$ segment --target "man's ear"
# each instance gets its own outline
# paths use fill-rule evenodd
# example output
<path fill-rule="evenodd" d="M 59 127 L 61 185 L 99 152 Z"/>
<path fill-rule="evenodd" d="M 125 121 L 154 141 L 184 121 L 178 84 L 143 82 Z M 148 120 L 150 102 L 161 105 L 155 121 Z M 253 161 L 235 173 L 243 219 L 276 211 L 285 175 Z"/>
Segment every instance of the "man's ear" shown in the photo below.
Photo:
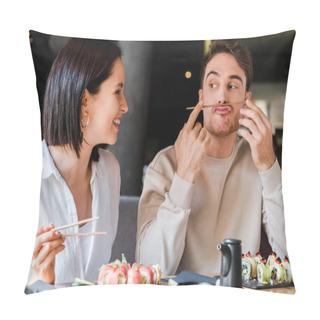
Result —
<path fill-rule="evenodd" d="M 198 97 L 199 99 L 198 100 L 199 102 L 203 100 L 203 90 L 201 89 L 199 89 L 198 93 Z"/>
<path fill-rule="evenodd" d="M 251 99 L 252 95 L 251 91 L 247 91 L 246 94 L 246 99 L 252 100 Z"/>

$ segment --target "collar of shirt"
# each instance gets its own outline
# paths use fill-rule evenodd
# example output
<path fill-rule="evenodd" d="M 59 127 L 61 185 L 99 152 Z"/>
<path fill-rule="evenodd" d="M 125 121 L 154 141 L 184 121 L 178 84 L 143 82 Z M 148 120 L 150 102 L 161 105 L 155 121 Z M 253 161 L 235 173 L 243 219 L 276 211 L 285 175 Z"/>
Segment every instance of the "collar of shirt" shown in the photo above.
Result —
<path fill-rule="evenodd" d="M 53 159 L 50 153 L 47 145 L 44 139 L 42 142 L 42 156 L 43 158 L 42 179 L 46 179 L 50 177 L 48 176 L 54 175 L 58 181 L 63 179 L 60 173 L 56 167 L 54 163 Z M 100 175 L 99 170 L 99 166 L 98 168 L 97 162 L 93 161 L 91 166 L 92 170 L 92 174 L 90 182 L 91 183 L 93 182 L 96 175 L 98 176 Z"/>

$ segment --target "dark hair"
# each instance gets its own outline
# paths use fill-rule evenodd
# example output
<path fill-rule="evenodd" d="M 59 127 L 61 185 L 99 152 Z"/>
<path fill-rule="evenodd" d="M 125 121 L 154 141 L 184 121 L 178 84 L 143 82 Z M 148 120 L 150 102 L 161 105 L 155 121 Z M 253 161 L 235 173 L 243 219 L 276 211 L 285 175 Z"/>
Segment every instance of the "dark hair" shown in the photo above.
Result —
<path fill-rule="evenodd" d="M 61 50 L 58 55 L 53 64 L 47 80 L 44 102 L 43 121 L 42 127 L 43 137 L 48 145 L 59 146 L 68 145 L 73 148 L 79 158 L 80 156 L 80 150 L 83 140 L 83 136 L 80 124 L 81 120 L 81 107 L 83 95 L 86 89 L 92 94 L 97 94 L 100 88 L 101 83 L 109 77 L 116 60 L 121 57 L 121 50 L 115 42 L 107 40 L 99 40 L 72 38 L 67 43 Z M 98 147 L 104 148 L 108 145 L 98 145 L 93 148 L 91 159 L 95 161 L 99 160 Z"/>
<path fill-rule="evenodd" d="M 246 78 L 246 91 L 250 91 L 249 90 L 253 76 L 253 71 L 252 58 L 250 53 L 247 47 L 242 44 L 237 40 L 216 40 L 211 43 L 208 53 L 204 57 L 202 64 L 200 75 L 200 87 L 202 88 L 203 84 L 203 80 L 205 75 L 205 70 L 207 65 L 214 55 L 218 53 L 229 53 L 234 57 L 241 68 L 245 72 Z"/>

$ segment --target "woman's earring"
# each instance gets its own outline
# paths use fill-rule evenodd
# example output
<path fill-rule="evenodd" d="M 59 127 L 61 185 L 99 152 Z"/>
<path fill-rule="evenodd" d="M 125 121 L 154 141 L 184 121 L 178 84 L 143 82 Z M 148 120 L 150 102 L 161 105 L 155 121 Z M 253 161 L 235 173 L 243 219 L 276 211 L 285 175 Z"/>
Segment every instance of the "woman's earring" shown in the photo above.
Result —
<path fill-rule="evenodd" d="M 84 117 L 81 117 L 81 126 L 83 129 L 87 127 L 89 124 L 89 117 L 87 114 L 86 118 L 87 116 L 87 120 L 85 124 L 84 123 Z"/>
<path fill-rule="evenodd" d="M 89 123 L 89 117 L 87 114 L 86 118 L 87 116 L 87 120 L 84 125 L 84 118 L 86 117 L 81 116 L 81 126 L 83 129 L 87 127 Z M 83 107 L 87 107 L 87 98 L 83 97 L 82 101 L 82 105 Z"/>

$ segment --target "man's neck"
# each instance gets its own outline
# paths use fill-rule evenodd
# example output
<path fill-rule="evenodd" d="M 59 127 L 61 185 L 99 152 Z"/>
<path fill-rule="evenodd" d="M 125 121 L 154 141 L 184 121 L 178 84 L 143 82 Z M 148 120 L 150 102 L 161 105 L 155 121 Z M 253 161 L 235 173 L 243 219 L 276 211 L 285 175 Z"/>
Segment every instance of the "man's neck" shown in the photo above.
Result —
<path fill-rule="evenodd" d="M 225 137 L 219 137 L 211 135 L 210 136 L 207 149 L 207 156 L 218 159 L 224 159 L 229 157 L 232 153 L 237 136 L 237 131 L 236 131 Z"/>

